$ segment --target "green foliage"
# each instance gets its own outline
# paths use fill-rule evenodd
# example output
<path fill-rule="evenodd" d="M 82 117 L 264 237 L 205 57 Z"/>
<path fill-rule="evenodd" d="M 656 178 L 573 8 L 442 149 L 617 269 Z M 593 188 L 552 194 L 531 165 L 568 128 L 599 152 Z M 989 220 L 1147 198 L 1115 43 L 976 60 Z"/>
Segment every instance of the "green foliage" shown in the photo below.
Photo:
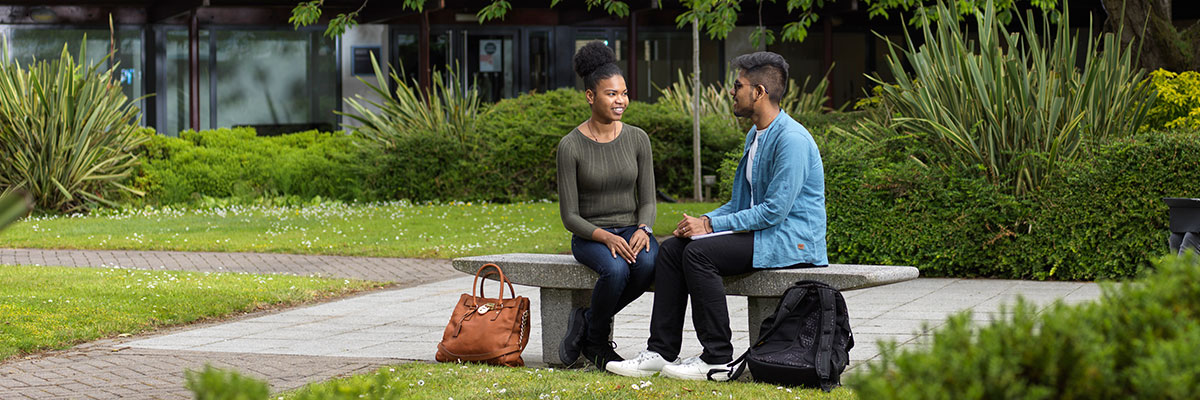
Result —
<path fill-rule="evenodd" d="M 1017 248 L 1040 248 L 1037 252 L 1013 252 L 1020 255 L 1014 262 L 1042 266 L 1033 272 L 1032 277 L 1075 280 L 1130 277 L 1148 266 L 1154 256 L 1167 253 L 1166 239 L 1168 222 L 1168 208 L 1162 201 L 1162 197 L 1200 197 L 1200 191 L 1189 177 L 1200 176 L 1200 143 L 1195 132 L 1166 133 L 1152 132 L 1129 139 L 1117 140 L 1110 144 L 1087 149 L 1079 160 L 1065 165 L 1053 179 L 1053 183 L 1036 196 L 1035 208 L 1029 211 L 1030 219 L 1027 230 L 1033 232 L 1019 235 L 1013 245 Z"/>
<path fill-rule="evenodd" d="M 337 112 L 358 122 L 358 126 L 348 126 L 366 137 L 381 143 L 386 147 L 394 147 L 396 142 L 412 132 L 424 132 L 453 138 L 465 143 L 469 133 L 473 131 L 478 120 L 487 117 L 488 111 L 481 106 L 478 90 L 474 85 L 468 87 L 451 71 L 444 79 L 440 71 L 435 71 L 432 76 L 432 86 L 425 92 L 417 87 L 417 82 L 406 82 L 398 76 L 395 70 L 390 71 L 390 81 L 383 73 L 377 61 L 372 54 L 372 64 L 375 72 L 376 82 L 372 83 L 360 78 L 362 82 L 375 92 L 382 102 L 371 101 L 359 94 L 347 99 L 346 103 L 354 112 Z M 397 86 L 394 93 L 389 93 L 388 86 L 393 83 Z"/>
<path fill-rule="evenodd" d="M 1183 129 L 1193 131 L 1200 130 L 1200 72 L 1188 71 L 1176 73 L 1160 69 L 1150 73 L 1149 85 L 1153 87 L 1157 94 L 1157 100 L 1147 113 L 1144 129 Z"/>
<path fill-rule="evenodd" d="M 292 10 L 292 14 L 287 21 L 296 29 L 318 23 L 322 14 L 321 8 L 324 4 L 324 0 L 314 0 L 298 3 Z M 339 13 L 329 20 L 324 35 L 331 38 L 337 37 L 344 34 L 345 30 L 357 25 L 357 17 L 368 1 L 364 0 L 357 10 L 347 13 Z M 400 4 L 401 8 L 421 12 L 424 8 L 426 0 L 403 0 Z"/>
<path fill-rule="evenodd" d="M 676 197 L 690 197 L 693 192 L 693 122 L 689 114 L 681 114 L 663 102 L 651 104 L 635 102 L 629 106 L 622 121 L 641 128 L 649 135 L 655 160 L 654 164 L 656 184 L 659 190 Z M 742 145 L 747 131 L 742 129 L 731 129 L 726 125 L 727 121 L 723 115 L 708 115 L 701 118 L 700 128 L 701 144 L 700 148 L 701 168 L 701 175 L 715 175 L 721 161 L 728 150 Z"/>
<path fill-rule="evenodd" d="M 500 101 L 490 108 L 489 117 L 481 120 L 464 141 L 420 130 L 409 130 L 386 151 L 379 185 L 385 198 L 408 199 L 416 201 L 449 200 L 517 201 L 556 198 L 556 148 L 561 138 L 589 117 L 590 112 L 583 95 L 576 90 L 560 89 L 543 93 L 534 93 Z M 621 121 L 645 130 L 650 138 L 655 161 L 656 184 L 659 189 L 673 195 L 691 193 L 692 149 L 692 122 L 690 117 L 663 103 L 631 102 Z M 744 131 L 727 127 L 721 116 L 704 117 L 701 124 L 703 173 L 712 174 L 725 151 L 741 143 Z"/>
<path fill-rule="evenodd" d="M 920 268 L 922 276 L 985 277 L 1020 279 L 1084 280 L 1132 277 L 1150 265 L 1151 258 L 1166 253 L 1167 209 L 1162 197 L 1199 197 L 1194 183 L 1181 177 L 1200 176 L 1200 143 L 1194 132 L 1170 133 L 1155 132 L 1105 144 L 1088 144 L 1079 159 L 1063 163 L 1040 191 L 1021 198 L 1000 189 L 974 171 L 925 166 L 910 155 L 929 153 L 928 144 L 913 136 L 899 136 L 877 141 L 865 141 L 832 133 L 858 123 L 853 115 L 824 120 L 808 116 L 796 117 L 812 131 L 822 154 L 825 169 L 829 256 L 836 263 L 911 265 Z M 721 200 L 726 199 L 741 150 L 728 153 L 721 170 Z"/>
<path fill-rule="evenodd" d="M 1065 14 L 1055 30 L 1051 28 L 1046 14 L 1040 27 L 1033 23 L 1032 13 L 1025 19 L 1022 32 L 1008 32 L 996 17 L 996 10 L 990 5 L 976 18 L 977 40 L 973 40 L 945 6 L 938 6 L 939 20 L 933 28 L 924 28 L 919 42 L 906 33 L 907 47 L 900 56 L 893 45 L 887 61 L 897 83 L 891 85 L 872 77 L 880 86 L 882 99 L 897 116 L 894 121 L 902 131 L 927 136 L 947 162 L 969 170 L 981 165 L 986 178 L 1013 194 L 1024 195 L 1035 191 L 1060 163 L 1074 159 L 1081 144 L 1087 141 L 1126 136 L 1136 131 L 1145 113 L 1148 88 L 1141 84 L 1143 73 L 1132 58 L 1133 49 L 1119 44 L 1118 35 L 1104 33 L 1099 40 L 1089 40 L 1081 53 L 1078 49 L 1078 37 L 1073 34 Z M 1083 54 L 1083 69 L 1077 69 L 1079 54 Z M 879 124 L 892 125 L 886 119 Z M 1051 32 L 1050 37 L 1038 32 Z"/>
<path fill-rule="evenodd" d="M 880 361 L 867 365 L 867 371 L 850 376 L 846 381 L 862 399 L 976 399 L 995 398 L 1018 399 L 1120 399 L 1131 398 L 1182 399 L 1193 398 L 1200 387 L 1200 361 L 1193 356 L 1200 346 L 1200 259 L 1193 255 L 1181 258 L 1170 257 L 1156 263 L 1156 271 L 1135 283 L 1106 285 L 1100 301 L 1070 306 L 1057 302 L 1043 310 L 1022 299 L 998 320 L 982 327 L 972 323 L 969 313 L 956 315 L 934 333 L 931 345 L 920 350 L 898 350 L 894 344 L 881 346 Z"/>
<path fill-rule="evenodd" d="M 267 400 L 269 393 L 269 387 L 265 382 L 249 377 L 244 376 L 233 370 L 225 370 L 216 368 L 206 363 L 203 371 L 199 372 L 191 370 L 185 370 L 186 387 L 193 392 L 196 400 Z"/>
<path fill-rule="evenodd" d="M 252 127 L 201 131 L 183 131 L 178 138 L 154 135 L 140 152 L 146 160 L 132 184 L 147 193 L 146 204 L 171 204 L 197 201 L 205 196 L 252 198 L 264 196 L 300 196 L 306 198 L 319 197 L 346 200 L 369 200 L 375 198 L 373 178 L 378 168 L 372 162 L 379 159 L 379 150 L 359 139 L 340 132 L 327 133 L 312 131 L 269 137 L 257 137 Z"/>
<path fill-rule="evenodd" d="M 867 4 L 870 17 L 890 18 L 892 12 L 902 11 L 913 14 L 908 23 L 914 26 L 923 26 L 940 19 L 960 20 L 967 16 L 980 13 L 993 1 L 1001 22 L 1008 23 L 1017 6 L 1016 2 L 1012 0 L 950 0 L 954 13 L 940 16 L 936 10 L 943 0 L 863 0 Z M 734 28 L 743 0 L 683 0 L 683 4 L 687 10 L 675 19 L 679 28 L 698 20 L 701 29 L 705 31 L 712 39 L 724 39 Z M 818 10 L 838 2 L 838 0 L 786 0 L 787 13 L 794 13 L 795 20 L 783 25 L 781 35 L 785 41 L 803 42 L 807 37 L 808 30 L 814 22 L 819 19 Z M 1059 0 L 1033 0 L 1029 4 L 1044 11 L 1054 10 Z M 754 39 L 765 38 L 767 45 L 772 44 L 775 36 L 773 31 L 751 34 Z M 764 2 L 776 3 L 775 0 L 755 0 L 756 7 Z"/>
<path fill-rule="evenodd" d="M 700 89 L 700 115 L 713 117 L 723 125 L 723 129 L 745 132 L 752 128 L 749 119 L 739 119 L 733 112 L 733 98 L 729 91 L 737 75 L 737 71 L 729 71 L 723 85 L 709 85 Z M 826 112 L 830 110 L 825 106 L 829 98 L 825 94 L 829 82 L 827 77 L 822 77 L 812 90 L 808 90 L 810 77 L 806 77 L 802 85 L 797 85 L 795 80 L 789 79 L 786 94 L 780 101 L 780 107 L 792 115 Z M 678 70 L 676 80 L 670 87 L 658 89 L 661 96 L 656 103 L 667 105 L 672 112 L 692 116 L 695 105 L 695 88 L 690 77 L 686 79 L 682 70 Z"/>
<path fill-rule="evenodd" d="M 37 62 L 26 69 L 14 61 L 0 61 L 0 160 L 0 194 L 21 190 L 28 192 L 39 210 L 55 212 L 75 212 L 87 210 L 98 204 L 113 206 L 112 198 L 118 192 L 140 193 L 119 183 L 137 166 L 139 160 L 131 153 L 146 139 L 135 132 L 139 111 L 134 100 L 128 100 L 112 75 L 118 68 L 105 69 L 108 57 L 90 66 L 78 65 L 64 46 L 58 60 Z M 86 60 L 85 46 L 81 46 L 78 60 Z"/>
<path fill-rule="evenodd" d="M 13 192 L 0 194 L 0 231 L 9 225 L 26 215 L 30 210 L 32 206 L 31 200 L 25 193 Z"/>

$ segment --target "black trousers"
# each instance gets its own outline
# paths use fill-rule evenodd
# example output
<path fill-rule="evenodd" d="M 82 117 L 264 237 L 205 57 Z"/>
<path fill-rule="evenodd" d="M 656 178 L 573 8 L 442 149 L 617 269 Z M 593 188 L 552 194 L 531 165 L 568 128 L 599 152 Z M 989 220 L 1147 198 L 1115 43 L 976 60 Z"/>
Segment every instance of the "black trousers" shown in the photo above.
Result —
<path fill-rule="evenodd" d="M 691 298 L 693 322 L 699 340 L 704 348 L 701 359 L 710 364 L 727 363 L 732 361 L 731 331 L 725 290 L 722 277 L 752 272 L 754 233 L 738 233 L 694 241 L 672 237 L 661 244 L 655 264 L 654 297 L 648 349 L 656 352 L 668 360 L 677 359 L 681 349 L 684 319 L 689 294 Z"/>

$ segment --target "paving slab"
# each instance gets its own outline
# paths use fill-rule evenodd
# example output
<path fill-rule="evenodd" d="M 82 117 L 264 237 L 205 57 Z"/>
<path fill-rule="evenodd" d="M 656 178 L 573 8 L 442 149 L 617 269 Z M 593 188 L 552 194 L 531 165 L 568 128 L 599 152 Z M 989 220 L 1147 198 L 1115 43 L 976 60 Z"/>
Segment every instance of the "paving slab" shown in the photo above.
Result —
<path fill-rule="evenodd" d="M 0 264 L 96 266 L 204 271 L 236 271 L 316 275 L 397 282 L 395 287 L 331 302 L 281 311 L 263 312 L 232 321 L 175 328 L 135 337 L 99 340 L 66 350 L 48 352 L 0 364 L 0 399 L 14 398 L 185 399 L 191 396 L 183 387 L 183 370 L 202 368 L 206 364 L 239 370 L 270 383 L 273 391 L 293 389 L 307 383 L 367 372 L 386 364 L 431 360 L 458 296 L 470 290 L 472 278 L 453 270 L 448 260 L 393 259 L 239 253 L 207 253 L 0 249 Z M 969 309 L 977 322 L 985 322 L 1002 316 L 1001 310 L 1021 295 L 1041 308 L 1059 299 L 1070 304 L 1097 299 L 1102 293 L 1094 283 L 921 278 L 890 285 L 844 292 L 857 339 L 851 354 L 852 370 L 878 357 L 878 340 L 894 341 L 903 346 L 926 346 L 931 337 L 926 328 L 940 326 L 948 315 Z M 649 293 L 634 302 L 615 318 L 614 339 L 619 353 L 630 357 L 645 348 L 652 298 Z M 560 338 L 540 338 L 540 312 L 532 314 L 532 336 L 523 356 L 532 365 L 539 365 L 541 342 Z M 689 316 L 685 320 L 684 346 L 681 353 L 687 357 L 701 352 Z M 744 297 L 731 296 L 728 300 L 733 322 L 746 319 L 747 305 Z M 744 351 L 750 339 L 744 326 L 734 324 L 734 352 Z M 530 298 L 533 308 L 541 307 L 537 288 L 517 285 L 517 293 Z"/>

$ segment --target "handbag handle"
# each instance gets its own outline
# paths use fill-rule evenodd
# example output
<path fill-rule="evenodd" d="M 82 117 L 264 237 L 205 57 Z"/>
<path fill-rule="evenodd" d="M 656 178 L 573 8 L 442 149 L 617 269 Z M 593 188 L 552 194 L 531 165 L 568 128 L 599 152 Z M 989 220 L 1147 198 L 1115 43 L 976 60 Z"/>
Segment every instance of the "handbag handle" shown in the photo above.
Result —
<path fill-rule="evenodd" d="M 484 297 L 483 289 L 480 280 L 494 274 L 499 274 L 500 292 L 497 298 L 503 301 L 504 285 L 507 284 L 510 291 L 510 299 L 515 295 L 515 290 L 512 285 L 498 265 L 491 262 L 480 267 L 476 274 L 472 290 L 472 304 L 477 306 L 477 299 Z M 484 271 L 489 269 L 489 267 L 495 270 L 484 274 Z"/>

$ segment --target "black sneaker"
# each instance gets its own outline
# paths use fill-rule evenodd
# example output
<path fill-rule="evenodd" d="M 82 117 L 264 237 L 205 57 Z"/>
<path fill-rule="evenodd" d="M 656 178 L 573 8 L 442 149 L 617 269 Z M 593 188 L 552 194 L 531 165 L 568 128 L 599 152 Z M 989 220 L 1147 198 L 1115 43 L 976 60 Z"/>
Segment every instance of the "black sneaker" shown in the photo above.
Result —
<path fill-rule="evenodd" d="M 577 308 L 571 312 L 568 323 L 567 332 L 561 342 L 559 356 L 563 365 L 570 367 L 574 365 L 579 358 L 582 339 L 587 329 L 587 321 L 586 314 L 587 308 Z"/>
<path fill-rule="evenodd" d="M 625 361 L 622 357 L 614 351 L 616 346 L 614 342 L 610 342 L 602 344 L 587 342 L 582 347 L 581 351 L 583 356 L 599 370 L 605 371 L 608 363 L 614 361 Z"/>

